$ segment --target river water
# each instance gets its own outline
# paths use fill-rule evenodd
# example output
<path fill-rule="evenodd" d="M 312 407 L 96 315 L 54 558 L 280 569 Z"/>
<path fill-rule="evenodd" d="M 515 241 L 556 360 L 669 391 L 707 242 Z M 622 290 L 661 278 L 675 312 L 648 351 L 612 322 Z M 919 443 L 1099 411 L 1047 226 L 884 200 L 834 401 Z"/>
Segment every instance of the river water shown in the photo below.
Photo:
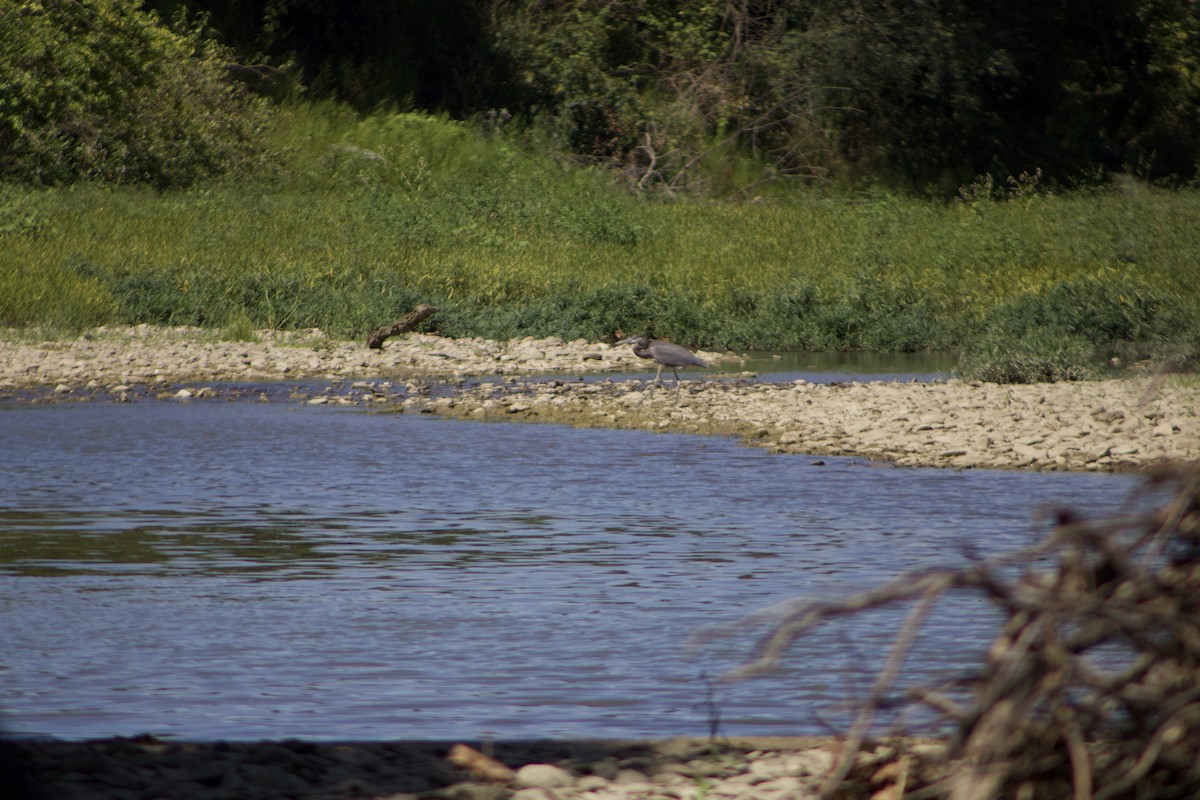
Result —
<path fill-rule="evenodd" d="M 466 421 L 295 404 L 210 401 L 0 406 L 0 627 L 0 711 L 10 733 L 74 738 L 151 733 L 185 738 L 438 739 L 707 735 L 715 724 L 729 735 L 826 733 L 845 697 L 865 692 L 902 611 L 850 619 L 794 647 L 785 670 L 763 679 L 728 685 L 711 680 L 746 657 L 759 630 L 750 629 L 691 653 L 684 647 L 691 633 L 800 596 L 828 596 L 878 585 L 903 570 L 961 563 L 968 548 L 991 554 L 1030 543 L 1041 530 L 1037 512 L 1063 503 L 1095 513 L 1117 510 L 1137 484 L 1132 476 L 898 469 L 854 459 L 774 455 L 722 438 Z M 983 650 L 996 620 L 985 606 L 964 597 L 934 615 L 908 667 L 914 680 L 961 669 Z"/>

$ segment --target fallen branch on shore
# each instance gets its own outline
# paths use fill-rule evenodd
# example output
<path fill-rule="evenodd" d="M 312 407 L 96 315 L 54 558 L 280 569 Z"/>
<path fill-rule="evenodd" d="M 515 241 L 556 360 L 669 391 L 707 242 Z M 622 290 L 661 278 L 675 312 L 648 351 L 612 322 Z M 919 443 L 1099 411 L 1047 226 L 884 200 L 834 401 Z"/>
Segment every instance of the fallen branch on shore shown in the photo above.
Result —
<path fill-rule="evenodd" d="M 769 627 L 752 661 L 725 677 L 738 680 L 771 671 L 783 662 L 792 644 L 822 623 L 888 606 L 911 604 L 908 617 L 894 637 L 890 655 L 867 694 L 822 791 L 827 798 L 837 793 L 856 766 L 859 753 L 880 713 L 918 706 L 931 710 L 953 729 L 945 755 L 909 771 L 905 799 L 984 800 L 1002 797 L 1072 798 L 1079 800 L 1190 798 L 1200 795 L 1200 758 L 1194 743 L 1200 740 L 1200 464 L 1161 465 L 1147 475 L 1147 490 L 1171 489 L 1171 500 L 1155 511 L 1090 521 L 1071 511 L 1059 511 L 1048 534 L 1034 546 L 995 558 L 977 558 L 965 567 L 904 575 L 879 588 L 834 600 L 802 602 Z M 947 593 L 964 590 L 981 595 L 1006 617 L 981 667 L 966 676 L 897 694 L 893 685 L 928 613 Z M 701 639 L 722 631 L 702 632 Z"/>
<path fill-rule="evenodd" d="M 380 326 L 372 331 L 367 340 L 367 346 L 371 349 L 381 349 L 384 341 L 388 338 L 411 330 L 440 309 L 430 304 L 421 304 L 403 318 L 389 325 Z"/>

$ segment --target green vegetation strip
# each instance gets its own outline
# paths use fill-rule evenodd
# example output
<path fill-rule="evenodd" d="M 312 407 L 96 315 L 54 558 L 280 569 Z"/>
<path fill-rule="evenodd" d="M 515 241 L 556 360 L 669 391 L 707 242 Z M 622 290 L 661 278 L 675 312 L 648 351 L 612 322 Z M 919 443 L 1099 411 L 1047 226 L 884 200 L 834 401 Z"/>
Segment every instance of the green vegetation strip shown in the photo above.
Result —
<path fill-rule="evenodd" d="M 172 192 L 108 184 L 53 188 L 0 187 L 0 325 L 69 332 L 104 323 L 200 324 L 238 335 L 259 328 L 319 328 L 353 339 L 427 301 L 443 309 L 430 323 L 446 336 L 599 338 L 645 331 L 694 346 L 778 349 L 958 350 L 964 374 L 994 380 L 1019 381 L 1090 377 L 1108 357 L 1186 359 L 1200 344 L 1200 191 L 1164 191 L 1137 184 L 1057 196 L 1029 189 L 1003 199 L 941 203 L 884 193 L 830 194 L 807 190 L 757 203 L 683 202 L 665 204 L 636 199 L 600 173 L 535 157 L 511 141 L 432 116 L 384 113 L 360 118 L 335 105 L 292 105 L 277 113 L 270 136 L 283 166 Z"/>

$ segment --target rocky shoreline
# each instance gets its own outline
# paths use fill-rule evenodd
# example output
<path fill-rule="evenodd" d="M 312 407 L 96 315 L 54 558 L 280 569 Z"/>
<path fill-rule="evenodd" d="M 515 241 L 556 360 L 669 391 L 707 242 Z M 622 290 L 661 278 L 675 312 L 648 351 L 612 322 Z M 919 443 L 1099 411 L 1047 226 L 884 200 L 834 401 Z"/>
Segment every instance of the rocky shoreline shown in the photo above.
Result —
<path fill-rule="evenodd" d="M 525 338 L 502 342 L 483 339 L 453 339 L 417 333 L 390 338 L 381 349 L 370 349 L 364 343 L 331 339 L 318 329 L 299 331 L 257 331 L 251 341 L 225 340 L 212 330 L 186 327 L 166 328 L 143 325 L 132 327 L 101 327 L 70 340 L 39 340 L 12 330 L 0 336 L 0 392 L 53 387 L 66 394 L 123 384 L 263 382 L 311 379 L 334 380 L 406 379 L 416 378 L 453 380 L 490 375 L 585 373 L 640 369 L 645 365 L 627 348 L 614 348 L 602 343 Z M 707 354 L 718 360 L 721 354 Z"/>
<path fill-rule="evenodd" d="M 1090 383 L 1014 386 L 949 381 L 942 383 L 900 383 L 890 382 L 815 384 L 802 381 L 780 385 L 747 380 L 687 381 L 676 402 L 673 388 L 645 391 L 641 382 L 592 383 L 553 381 L 538 385 L 481 385 L 461 389 L 452 396 L 430 401 L 436 412 L 473 419 L 517 418 L 594 427 L 638 428 L 662 432 L 734 435 L 775 452 L 831 456 L 856 456 L 903 466 L 1109 471 L 1128 470 L 1166 461 L 1200 459 L 1200 394 L 1195 386 L 1150 386 L 1147 381 L 1117 380 Z"/>
<path fill-rule="evenodd" d="M 715 741 L 684 737 L 652 741 L 584 740 L 509 741 L 475 744 L 500 770 L 494 776 L 465 766 L 454 754 L 463 745 L 450 742 L 310 742 L 295 740 L 255 742 L 174 742 L 147 736 L 78 742 L 16 742 L 10 757 L 27 776 L 27 796 L 63 800 L 228 800 L 318 800 L 703 800 L 803 800 L 817 797 L 818 789 L 834 765 L 840 743 L 831 737 L 762 737 Z M 874 743 L 859 753 L 848 777 L 864 798 L 896 781 L 896 765 L 904 764 L 904 773 L 925 783 L 937 774 L 927 765 L 936 763 L 945 746 L 930 740 L 894 739 Z"/>
<path fill-rule="evenodd" d="M 679 393 L 670 383 L 651 391 L 646 380 L 613 380 L 604 373 L 644 371 L 648 363 L 635 357 L 629 347 L 560 339 L 453 340 L 418 333 L 392 338 L 378 351 L 359 343 L 330 340 L 319 331 L 257 333 L 257 341 L 223 341 L 201 329 L 101 328 L 72 340 L 39 341 L 10 333 L 0 339 L 0 397 L 22 402 L 128 401 L 142 399 L 181 402 L 218 398 L 279 399 L 262 385 L 288 382 L 287 402 L 370 405 L 382 410 L 431 413 L 476 420 L 520 420 L 588 426 L 734 436 L 776 452 L 856 456 L 903 466 L 1110 471 L 1135 469 L 1163 461 L 1200 459 L 1200 381 L 1193 376 L 1140 377 L 1059 384 L 1003 385 L 961 381 L 925 382 L 770 383 L 736 371 L 713 375 L 723 367 L 738 370 L 740 358 L 734 354 L 702 353 L 715 369 L 686 378 Z"/>

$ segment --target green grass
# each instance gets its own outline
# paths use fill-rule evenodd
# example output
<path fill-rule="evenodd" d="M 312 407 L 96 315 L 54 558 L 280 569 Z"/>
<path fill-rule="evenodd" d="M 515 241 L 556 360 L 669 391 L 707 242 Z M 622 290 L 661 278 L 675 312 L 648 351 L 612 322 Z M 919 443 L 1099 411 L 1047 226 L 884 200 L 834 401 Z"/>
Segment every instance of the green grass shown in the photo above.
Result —
<path fill-rule="evenodd" d="M 626 194 L 597 172 L 530 155 L 513 143 L 443 119 L 406 114 L 379 114 L 363 119 L 331 105 L 300 105 L 280 111 L 273 135 L 281 164 L 271 173 L 170 193 L 102 185 L 40 190 L 0 188 L 0 325 L 76 330 L 104 323 L 200 324 L 243 338 L 257 328 L 323 328 L 336 335 L 358 337 L 425 301 L 444 309 L 431 321 L 445 335 L 597 337 L 646 331 L 698 346 L 775 349 L 956 350 L 963 354 L 964 373 L 1006 380 L 1081 377 L 1110 354 L 1133 359 L 1165 347 L 1194 348 L 1200 341 L 1200 193 L 1131 185 L 1087 193 L 944 205 L 888 194 L 827 194 L 803 189 L 760 205 L 711 202 L 652 203 Z"/>

